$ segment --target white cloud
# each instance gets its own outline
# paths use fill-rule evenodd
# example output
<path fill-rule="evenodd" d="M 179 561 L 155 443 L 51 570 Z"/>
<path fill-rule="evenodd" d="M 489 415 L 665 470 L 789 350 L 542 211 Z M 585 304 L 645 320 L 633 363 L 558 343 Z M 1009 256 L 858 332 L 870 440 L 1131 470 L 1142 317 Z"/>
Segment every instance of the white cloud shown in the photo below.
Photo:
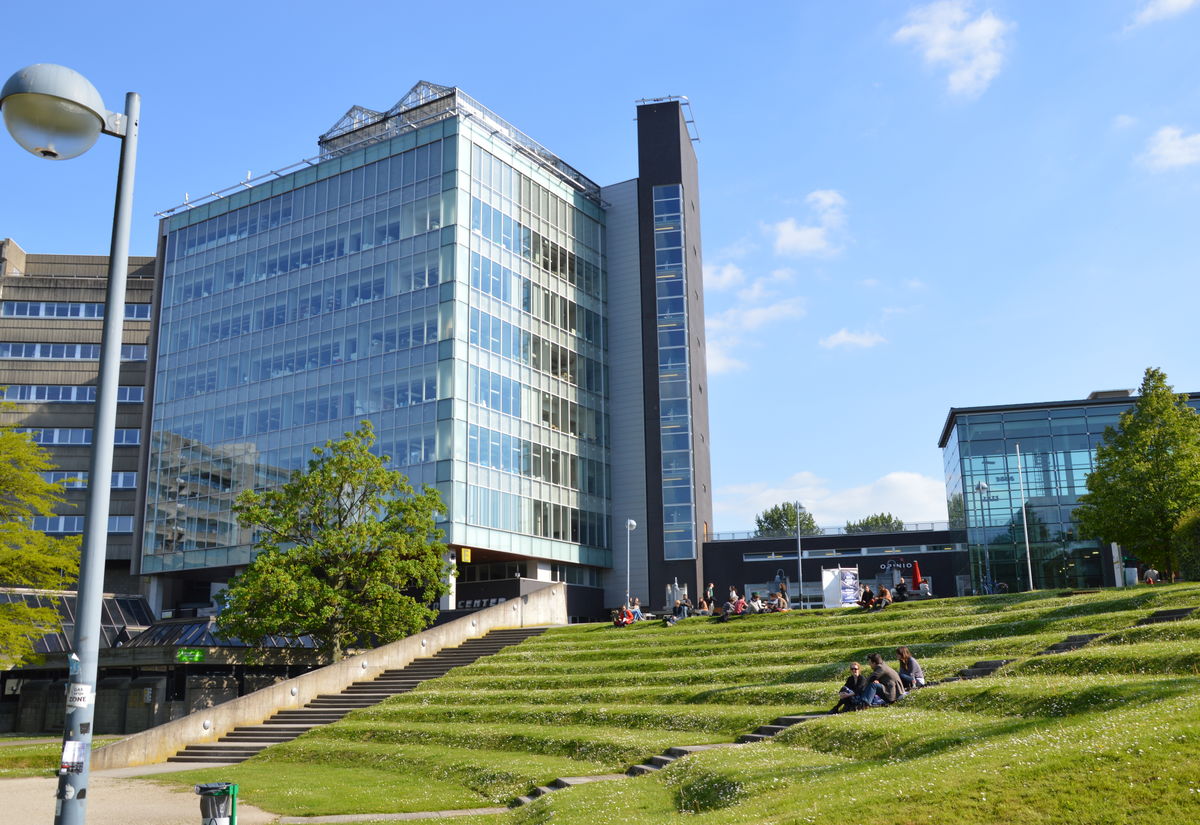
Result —
<path fill-rule="evenodd" d="M 1137 124 L 1137 118 L 1124 114 L 1119 114 L 1112 119 L 1112 128 L 1119 130 L 1125 130 Z"/>
<path fill-rule="evenodd" d="M 704 286 L 706 290 L 722 290 L 730 288 L 743 282 L 745 276 L 743 270 L 735 264 L 731 263 L 720 265 L 705 265 L 703 273 Z"/>
<path fill-rule="evenodd" d="M 1168 126 L 1160 129 L 1149 139 L 1145 152 L 1139 159 L 1144 165 L 1154 171 L 1161 171 L 1200 163 L 1200 133 L 1185 135 L 1179 127 Z"/>
<path fill-rule="evenodd" d="M 1136 27 L 1178 16 L 1188 11 L 1195 6 L 1198 0 L 1149 0 L 1136 15 L 1130 27 Z"/>
<path fill-rule="evenodd" d="M 742 332 L 751 331 L 772 323 L 783 320 L 802 317 L 807 311 L 804 298 L 794 297 L 763 306 L 734 307 L 707 318 L 705 322 L 706 331 L 728 332 L 735 335 Z"/>
<path fill-rule="evenodd" d="M 706 367 L 709 375 L 739 372 L 747 369 L 748 365 L 744 362 L 731 356 L 727 350 L 731 345 L 735 346 L 739 343 L 737 339 L 708 338 L 706 344 Z"/>
<path fill-rule="evenodd" d="M 837 332 L 820 340 L 819 344 L 822 348 L 831 349 L 839 347 L 846 347 L 869 348 L 886 342 L 885 337 L 873 332 L 854 333 L 844 328 Z"/>
<path fill-rule="evenodd" d="M 878 287 L 881 282 L 877 279 L 873 278 L 869 278 L 863 280 L 859 282 L 861 286 L 865 287 L 870 288 Z"/>
<path fill-rule="evenodd" d="M 971 19 L 969 12 L 970 4 L 965 0 L 941 0 L 909 11 L 908 24 L 895 31 L 894 40 L 901 43 L 912 43 L 920 53 L 927 65 L 948 68 L 948 89 L 950 94 L 973 99 L 983 93 L 1002 68 L 1007 47 L 1004 36 L 1015 27 L 1015 23 L 1003 21 L 988 10 Z"/>
<path fill-rule="evenodd" d="M 818 525 L 825 527 L 842 527 L 847 522 L 880 512 L 889 512 L 909 523 L 944 522 L 947 518 L 944 481 L 912 472 L 894 471 L 863 485 L 837 490 L 831 489 L 828 481 L 806 470 L 778 482 L 723 486 L 714 490 L 715 531 L 729 532 L 753 529 L 755 514 L 782 502 L 799 500 L 813 515 Z"/>
<path fill-rule="evenodd" d="M 836 254 L 840 249 L 832 235 L 845 226 L 845 209 L 847 202 L 837 190 L 817 190 L 810 193 L 805 200 L 816 220 L 815 224 L 803 225 L 798 223 L 795 218 L 789 218 L 774 224 L 768 224 L 766 228 L 774 237 L 775 254 L 803 256 Z"/>
<path fill-rule="evenodd" d="M 913 290 L 918 290 L 926 288 L 926 284 L 919 279 L 911 278 L 904 281 L 904 286 Z"/>

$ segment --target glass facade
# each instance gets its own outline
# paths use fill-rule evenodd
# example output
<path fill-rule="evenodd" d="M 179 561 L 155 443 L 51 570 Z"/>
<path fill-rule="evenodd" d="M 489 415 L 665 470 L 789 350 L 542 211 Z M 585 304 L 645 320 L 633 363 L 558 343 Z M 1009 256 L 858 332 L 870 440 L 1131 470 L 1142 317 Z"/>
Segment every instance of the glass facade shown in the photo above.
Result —
<path fill-rule="evenodd" d="M 688 350 L 687 276 L 684 249 L 683 193 L 680 184 L 653 187 L 656 305 L 656 326 L 658 338 L 658 363 L 660 434 L 663 494 L 664 558 L 668 560 L 693 559 L 696 555 L 690 378 Z"/>
<path fill-rule="evenodd" d="M 954 411 L 953 425 L 943 446 L 951 527 L 957 518 L 967 527 L 974 587 L 985 592 L 995 589 L 1028 590 L 1029 576 L 1025 547 L 1025 527 L 1027 523 L 1034 588 L 1101 586 L 1106 581 L 1104 565 L 1111 567 L 1111 554 L 1096 541 L 1079 539 L 1072 517 L 1080 495 L 1087 493 L 1086 478 L 1092 470 L 1096 445 L 1102 441 L 1105 428 L 1118 425 L 1119 415 L 1132 405 L 1132 399 L 1117 403 L 1086 402 L 998 410 L 994 408 Z"/>
<path fill-rule="evenodd" d="M 241 565 L 251 560 L 251 537 L 236 524 L 231 502 L 243 489 L 277 484 L 310 459 L 312 448 L 370 419 L 378 436 L 378 448 L 419 487 L 436 485 L 448 507 L 447 542 L 592 565 L 608 564 L 609 482 L 602 207 L 475 118 L 455 116 L 332 156 L 308 168 L 164 219 L 163 283 L 142 554 L 142 573 Z"/>

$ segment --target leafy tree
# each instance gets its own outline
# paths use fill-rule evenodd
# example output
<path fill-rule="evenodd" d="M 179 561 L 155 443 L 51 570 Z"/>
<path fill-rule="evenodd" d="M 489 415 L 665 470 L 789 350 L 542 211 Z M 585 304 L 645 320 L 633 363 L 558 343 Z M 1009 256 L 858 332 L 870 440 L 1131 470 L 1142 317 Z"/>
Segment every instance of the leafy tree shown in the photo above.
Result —
<path fill-rule="evenodd" d="M 1087 478 L 1088 492 L 1080 497 L 1081 504 L 1075 515 L 1085 536 L 1119 544 L 1142 561 L 1162 569 L 1168 581 L 1178 569 L 1176 532 L 1185 513 L 1200 504 L 1200 416 L 1187 405 L 1187 395 L 1175 395 L 1162 370 L 1147 368 L 1135 406 L 1121 415 L 1118 428 L 1109 427 L 1097 449 L 1095 469 Z"/>
<path fill-rule="evenodd" d="M 950 528 L 966 528 L 966 520 L 963 493 L 953 493 L 947 500 L 948 521 Z"/>
<path fill-rule="evenodd" d="M 1200 506 L 1196 506 L 1184 514 L 1176 530 L 1176 545 L 1180 567 L 1179 572 L 1184 578 L 1193 580 L 1200 579 Z"/>
<path fill-rule="evenodd" d="M 845 533 L 874 533 L 902 531 L 905 525 L 903 521 L 889 513 L 877 513 L 853 522 L 846 522 Z"/>
<path fill-rule="evenodd" d="M 30 527 L 32 517 L 53 515 L 53 505 L 63 500 L 63 484 L 46 482 L 41 474 L 54 469 L 47 453 L 26 434 L 15 432 L 11 426 L 0 426 L 0 584 L 12 587 L 59 590 L 71 587 L 79 571 L 78 537 L 53 538 Z M 34 658 L 34 645 L 41 636 L 60 629 L 60 617 L 54 607 L 32 608 L 21 602 L 0 603 L 0 670 Z"/>
<path fill-rule="evenodd" d="M 797 534 L 797 504 L 792 502 L 786 502 L 773 506 L 755 516 L 757 536 L 793 536 Z M 817 526 L 812 514 L 800 504 L 799 512 L 800 535 L 820 535 L 823 531 Z"/>
<path fill-rule="evenodd" d="M 266 636 L 311 634 L 320 641 L 321 651 L 337 662 L 350 645 L 391 642 L 429 626 L 437 612 L 426 606 L 448 591 L 440 531 L 435 524 L 435 514 L 445 511 L 437 491 L 429 488 L 416 495 L 404 474 L 386 468 L 387 460 L 369 452 L 375 439 L 371 423 L 364 421 L 358 430 L 315 449 L 306 472 L 295 471 L 288 482 L 273 490 L 242 492 L 234 506 L 242 526 L 254 529 L 259 556 L 239 575 L 234 577 L 221 597 L 222 611 L 217 620 L 221 632 L 262 646 Z"/>

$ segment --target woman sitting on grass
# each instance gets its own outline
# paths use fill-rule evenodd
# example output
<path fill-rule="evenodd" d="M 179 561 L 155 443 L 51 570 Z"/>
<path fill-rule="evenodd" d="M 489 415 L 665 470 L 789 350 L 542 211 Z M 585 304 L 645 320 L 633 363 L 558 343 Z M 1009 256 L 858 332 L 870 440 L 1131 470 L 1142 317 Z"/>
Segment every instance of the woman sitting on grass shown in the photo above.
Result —
<path fill-rule="evenodd" d="M 711 610 L 707 601 L 702 596 L 698 601 L 695 613 L 698 615 L 711 615 Z"/>
<path fill-rule="evenodd" d="M 839 700 L 829 712 L 831 714 L 841 713 L 845 710 L 854 710 L 858 708 L 867 685 L 866 677 L 861 672 L 861 668 L 859 662 L 850 662 L 850 674 L 845 683 L 839 692 Z"/>
<path fill-rule="evenodd" d="M 926 683 L 922 667 L 918 661 L 911 653 L 907 646 L 899 646 L 896 651 L 899 658 L 898 674 L 906 690 L 911 690 L 918 687 L 923 687 Z"/>
<path fill-rule="evenodd" d="M 875 596 L 870 586 L 871 585 L 864 585 L 858 603 L 859 606 L 865 609 L 870 609 L 873 605 L 875 601 Z"/>

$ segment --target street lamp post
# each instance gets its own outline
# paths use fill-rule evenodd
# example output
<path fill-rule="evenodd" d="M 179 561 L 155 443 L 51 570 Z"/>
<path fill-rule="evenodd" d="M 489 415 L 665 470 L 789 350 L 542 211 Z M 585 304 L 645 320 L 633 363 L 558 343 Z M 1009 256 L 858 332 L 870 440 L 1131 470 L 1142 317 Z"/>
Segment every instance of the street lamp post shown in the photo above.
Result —
<path fill-rule="evenodd" d="M 636 521 L 632 519 L 628 519 L 625 524 L 627 535 L 626 583 L 625 605 L 629 606 L 631 602 L 630 592 L 631 588 L 630 584 L 631 564 L 631 534 L 637 527 Z"/>
<path fill-rule="evenodd" d="M 1023 468 L 1019 443 L 1016 443 L 1016 454 L 1020 487 L 1022 520 L 1029 587 L 1030 592 L 1034 590 L 1034 585 L 1027 518 L 1025 491 L 1023 479 Z"/>
<path fill-rule="evenodd" d="M 798 588 L 797 603 L 797 609 L 803 609 L 803 590 L 804 582 L 802 566 L 802 546 L 800 522 L 800 514 L 803 508 L 799 500 L 794 503 L 796 522 L 797 575 L 797 584 Z"/>
<path fill-rule="evenodd" d="M 985 567 L 984 580 L 984 591 L 990 594 L 992 587 L 992 579 L 990 561 L 990 552 L 985 528 L 982 531 Z M 986 526 L 985 502 L 989 487 L 986 482 L 980 481 L 974 487 L 979 496 L 981 529 Z"/>
<path fill-rule="evenodd" d="M 124 114 L 107 111 L 99 93 L 87 79 L 69 68 L 51 64 L 36 64 L 17 71 L 0 90 L 0 112 L 11 135 L 24 148 L 41 159 L 66 160 L 87 152 L 103 132 L 122 141 L 116 191 L 92 446 L 86 516 L 76 606 L 76 622 L 67 691 L 64 736 L 55 815 L 55 825 L 81 825 L 85 821 L 91 745 L 93 734 L 109 505 L 119 377 L 140 102 L 139 94 L 127 93 Z"/>

